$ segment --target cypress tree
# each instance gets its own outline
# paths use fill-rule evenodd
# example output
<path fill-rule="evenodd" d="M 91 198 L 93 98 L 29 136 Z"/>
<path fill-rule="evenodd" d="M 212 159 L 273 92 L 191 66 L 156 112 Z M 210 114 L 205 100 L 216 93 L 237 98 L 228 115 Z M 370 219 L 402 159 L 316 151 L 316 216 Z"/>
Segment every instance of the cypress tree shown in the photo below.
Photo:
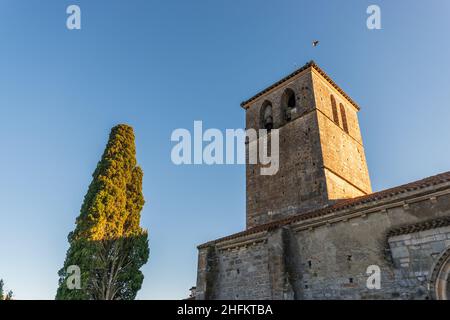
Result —
<path fill-rule="evenodd" d="M 5 295 L 4 290 L 4 283 L 3 279 L 0 279 L 0 300 L 12 300 L 13 296 L 13 292 L 11 290 L 9 291 Z"/>
<path fill-rule="evenodd" d="M 93 174 L 93 179 L 89 187 L 76 222 L 75 230 L 68 235 L 69 246 L 63 268 L 58 273 L 60 278 L 56 298 L 63 300 L 71 299 L 120 300 L 130 300 L 134 299 L 143 282 L 143 274 L 139 269 L 147 262 L 149 254 L 148 239 L 147 231 L 140 227 L 140 213 L 144 205 L 144 199 L 142 191 L 142 184 L 143 172 L 137 164 L 133 128 L 126 125 L 118 125 L 111 130 L 109 140 L 102 157 Z M 81 289 L 72 289 L 68 287 L 67 282 L 72 274 L 68 273 L 68 268 L 73 265 L 78 266 L 80 270 Z"/>

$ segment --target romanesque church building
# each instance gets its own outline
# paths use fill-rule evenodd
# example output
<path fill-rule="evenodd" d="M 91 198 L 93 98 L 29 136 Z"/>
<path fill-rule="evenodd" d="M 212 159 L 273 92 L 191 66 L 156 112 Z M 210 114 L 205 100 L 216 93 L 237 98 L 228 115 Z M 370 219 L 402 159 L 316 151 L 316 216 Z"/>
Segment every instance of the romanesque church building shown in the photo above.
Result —
<path fill-rule="evenodd" d="M 312 61 L 241 104 L 246 114 L 246 128 L 279 130 L 279 171 L 274 175 L 260 175 L 260 164 L 246 164 L 246 230 L 199 246 L 196 299 L 446 299 L 450 299 L 450 172 L 379 192 L 372 192 L 358 118 L 359 106 L 318 66 Z"/>

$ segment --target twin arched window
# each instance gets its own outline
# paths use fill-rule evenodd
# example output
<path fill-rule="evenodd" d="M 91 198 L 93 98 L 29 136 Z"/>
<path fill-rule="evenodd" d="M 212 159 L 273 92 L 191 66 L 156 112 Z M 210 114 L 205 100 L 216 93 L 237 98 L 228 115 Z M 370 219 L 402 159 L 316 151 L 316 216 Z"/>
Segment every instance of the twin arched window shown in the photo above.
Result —
<path fill-rule="evenodd" d="M 336 125 L 340 126 L 339 116 L 339 112 L 338 112 L 336 100 L 333 95 L 330 95 L 331 105 L 332 109 L 333 121 L 334 121 Z M 342 120 L 342 127 L 344 131 L 348 134 L 349 132 L 346 114 L 345 108 L 341 102 L 339 106 L 340 108 L 340 112 Z"/>
<path fill-rule="evenodd" d="M 281 103 L 281 109 L 283 112 L 284 117 L 285 115 L 285 120 L 288 121 L 291 119 L 291 114 L 292 110 L 296 108 L 296 98 L 295 94 L 293 90 L 288 87 L 284 92 L 282 96 Z M 268 129 L 266 130 L 271 130 L 274 126 L 273 110 L 271 102 L 266 100 L 263 104 L 261 108 L 261 128 Z"/>
<path fill-rule="evenodd" d="M 282 102 L 282 110 L 284 110 L 285 116 L 288 122 L 291 118 L 291 112 L 296 106 L 296 99 L 295 94 L 292 89 L 287 88 L 283 94 L 281 104 Z M 272 105 L 270 101 L 265 101 L 262 106 L 261 111 L 261 127 L 265 129 L 270 130 L 274 127 L 273 110 Z M 331 94 L 330 97 L 332 110 L 333 120 L 338 126 L 340 125 L 339 114 L 335 97 Z M 339 104 L 342 123 L 342 127 L 345 132 L 349 133 L 348 125 L 347 120 L 345 108 L 342 103 Z"/>

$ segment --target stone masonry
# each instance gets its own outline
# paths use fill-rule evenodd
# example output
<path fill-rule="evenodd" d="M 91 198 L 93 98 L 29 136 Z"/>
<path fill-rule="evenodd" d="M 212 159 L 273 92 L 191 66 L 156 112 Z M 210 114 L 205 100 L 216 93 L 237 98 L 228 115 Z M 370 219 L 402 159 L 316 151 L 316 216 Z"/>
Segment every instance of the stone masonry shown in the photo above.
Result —
<path fill-rule="evenodd" d="M 261 113 L 269 104 L 273 117 L 273 128 L 280 130 L 280 169 L 275 176 L 260 176 L 258 165 L 247 165 L 247 229 L 242 232 L 200 245 L 199 252 L 196 299 L 450 299 L 450 172 L 379 192 L 372 193 L 357 116 L 359 108 L 313 61 L 241 104 L 246 111 L 247 128 L 260 128 L 265 125 Z M 380 289 L 367 286 L 368 266 L 379 266 L 381 281 Z"/>
<path fill-rule="evenodd" d="M 328 205 L 338 200 L 369 194 L 371 190 L 370 182 L 357 115 L 359 107 L 348 97 L 318 68 L 307 65 L 276 86 L 242 104 L 246 112 L 246 128 L 262 129 L 261 107 L 270 104 L 273 109 L 274 128 L 280 130 L 280 165 L 279 172 L 273 176 L 260 175 L 260 165 L 247 165 L 246 175 L 247 201 L 247 228 L 291 214 Z M 345 111 L 345 117 L 348 129 L 348 133 L 343 130 L 342 112 L 337 124 L 333 119 L 333 113 L 330 101 L 331 95 L 336 100 L 336 108 L 342 107 Z M 284 97 L 287 91 L 295 94 L 295 107 L 288 110 Z M 290 119 L 286 120 L 288 111 Z"/>

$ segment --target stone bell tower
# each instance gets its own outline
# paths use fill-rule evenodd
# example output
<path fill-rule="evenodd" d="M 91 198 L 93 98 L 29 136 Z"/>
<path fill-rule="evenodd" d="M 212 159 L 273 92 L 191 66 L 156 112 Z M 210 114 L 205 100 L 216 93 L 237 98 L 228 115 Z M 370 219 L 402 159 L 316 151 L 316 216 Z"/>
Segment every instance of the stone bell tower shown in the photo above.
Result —
<path fill-rule="evenodd" d="M 241 104 L 246 111 L 246 128 L 262 129 L 279 129 L 279 171 L 273 175 L 260 175 L 260 164 L 247 164 L 246 173 L 246 193 L 247 229 L 265 223 L 299 213 L 321 208 L 342 199 L 353 198 L 371 193 L 371 186 L 357 114 L 360 107 L 312 61 Z"/>

